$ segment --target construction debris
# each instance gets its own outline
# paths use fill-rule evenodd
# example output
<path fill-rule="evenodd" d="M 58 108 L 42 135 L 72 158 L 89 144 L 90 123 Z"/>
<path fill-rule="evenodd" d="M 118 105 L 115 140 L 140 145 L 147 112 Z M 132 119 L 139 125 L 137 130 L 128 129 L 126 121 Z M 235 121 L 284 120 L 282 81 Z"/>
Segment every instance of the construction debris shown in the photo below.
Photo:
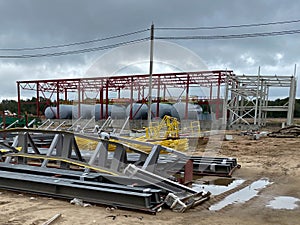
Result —
<path fill-rule="evenodd" d="M 61 217 L 61 214 L 59 213 L 55 215 L 44 223 L 41 225 L 49 225 L 53 223 L 55 221 L 60 217 Z"/>
<path fill-rule="evenodd" d="M 191 183 L 193 174 L 204 174 L 226 176 L 230 176 L 235 168 L 239 168 L 236 159 L 230 158 L 199 157 L 189 156 L 182 152 L 164 146 L 118 136 L 111 134 L 109 140 L 66 131 L 27 129 L 13 129 L 0 132 L 7 134 L 16 133 L 14 140 L 10 146 L 5 139 L 1 144 L 5 150 L 0 160 L 0 188 L 4 189 L 21 191 L 68 199 L 74 204 L 83 205 L 83 201 L 118 208 L 124 208 L 142 211 L 154 214 L 163 207 L 178 212 L 184 212 L 210 199 L 210 193 L 203 190 L 197 191 L 179 183 Z M 98 142 L 94 151 L 82 151 L 78 148 L 76 136 Z M 53 137 L 48 148 L 41 148 L 36 145 L 35 135 Z M 150 147 L 151 152 L 146 152 L 138 148 L 132 147 L 133 145 Z M 180 173 L 180 178 L 171 181 L 170 175 Z M 113 146 L 113 151 L 108 150 Z"/>
<path fill-rule="evenodd" d="M 232 141 L 233 139 L 233 135 L 228 135 L 227 133 L 224 137 L 224 140 L 227 141 Z"/>
<path fill-rule="evenodd" d="M 291 138 L 300 137 L 300 126 L 298 125 L 292 125 L 280 129 L 280 130 L 273 132 L 269 133 L 268 137 L 285 138 Z"/>
<path fill-rule="evenodd" d="M 248 136 L 250 140 L 258 140 L 263 137 L 267 137 L 269 133 L 270 132 L 265 131 L 249 130 L 248 131 L 244 131 L 239 134 L 243 136 Z"/>

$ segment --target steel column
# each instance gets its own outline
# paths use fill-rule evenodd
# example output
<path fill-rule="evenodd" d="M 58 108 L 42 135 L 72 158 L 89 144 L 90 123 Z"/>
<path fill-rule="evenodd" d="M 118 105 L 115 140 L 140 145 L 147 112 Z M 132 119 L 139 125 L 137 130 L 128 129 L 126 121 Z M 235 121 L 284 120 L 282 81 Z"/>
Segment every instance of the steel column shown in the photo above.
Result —
<path fill-rule="evenodd" d="M 295 106 L 296 89 L 296 81 L 295 77 L 296 69 L 296 64 L 295 66 L 295 70 L 294 75 L 291 79 L 290 89 L 289 96 L 288 108 L 287 121 L 287 125 L 292 125 L 293 123 L 294 112 Z"/>
<path fill-rule="evenodd" d="M 36 103 L 36 109 L 37 115 L 39 118 L 40 114 L 40 104 L 39 89 L 39 82 L 37 82 L 36 86 L 37 84 L 36 98 L 37 98 Z"/>
<path fill-rule="evenodd" d="M 56 82 L 56 100 L 57 114 L 57 119 L 61 118 L 60 117 L 60 107 L 59 92 L 59 82 Z"/>
<path fill-rule="evenodd" d="M 80 118 L 81 116 L 81 93 L 80 95 L 81 91 L 81 86 L 79 81 L 77 89 L 78 93 L 78 107 L 77 105 L 78 109 L 78 113 L 77 117 Z"/>
<path fill-rule="evenodd" d="M 104 90 L 103 85 L 103 81 L 101 82 L 100 93 L 100 119 L 101 121 L 104 117 L 103 112 L 103 107 L 104 99 L 103 101 L 104 96 L 103 92 Z"/>
<path fill-rule="evenodd" d="M 186 97 L 185 102 L 186 100 L 185 111 L 185 119 L 188 119 L 188 111 L 189 95 L 190 81 L 190 77 L 191 76 L 187 75 L 186 88 Z"/>
<path fill-rule="evenodd" d="M 158 77 L 157 86 L 157 99 L 156 112 L 156 116 L 158 119 L 159 115 L 159 110 L 160 106 L 159 108 L 160 102 L 160 77 Z"/>
<path fill-rule="evenodd" d="M 133 77 L 131 77 L 130 88 L 130 117 L 129 115 L 131 121 L 133 118 Z"/>
<path fill-rule="evenodd" d="M 218 120 L 220 116 L 220 94 L 221 78 L 221 73 L 219 73 L 217 85 L 217 95 L 216 104 L 217 102 L 216 107 L 216 119 Z"/>
<path fill-rule="evenodd" d="M 18 105 L 18 117 L 22 116 L 21 115 L 21 98 L 20 95 L 21 97 L 20 88 L 20 84 L 21 83 L 17 82 L 17 91 Z"/>

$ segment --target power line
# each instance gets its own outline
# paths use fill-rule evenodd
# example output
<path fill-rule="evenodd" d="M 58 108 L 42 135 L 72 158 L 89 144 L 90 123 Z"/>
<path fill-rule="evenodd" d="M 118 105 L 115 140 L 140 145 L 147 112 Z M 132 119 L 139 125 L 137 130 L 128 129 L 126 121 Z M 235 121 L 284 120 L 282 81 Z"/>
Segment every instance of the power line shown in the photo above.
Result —
<path fill-rule="evenodd" d="M 108 45 L 91 48 L 80 49 L 78 50 L 68 51 L 49 53 L 34 54 L 16 55 L 0 55 L 0 58 L 5 59 L 3 58 L 10 59 L 22 59 L 29 58 L 46 57 L 61 56 L 74 54 L 78 54 L 96 51 L 105 50 L 118 47 L 141 42 L 148 40 L 149 40 L 149 36 L 145 38 L 137 39 L 129 41 Z"/>
<path fill-rule="evenodd" d="M 285 30 L 281 31 L 266 32 L 256 33 L 244 33 L 240 34 L 218 35 L 197 35 L 175 36 L 158 36 L 154 39 L 167 40 L 187 40 L 198 39 L 205 40 L 228 39 L 239 39 L 255 37 L 277 36 L 284 35 L 299 34 L 300 30 Z M 151 39 L 148 37 L 145 38 L 135 39 L 134 40 L 126 41 L 108 45 L 101 46 L 90 48 L 86 48 L 75 50 L 47 53 L 30 54 L 10 55 L 0 55 L 0 59 L 8 58 L 12 59 L 13 58 L 17 59 L 44 57 L 61 56 L 74 54 L 78 54 L 109 49 L 140 42 L 145 41 Z M 92 43 L 129 36 L 131 35 L 143 33 L 151 29 L 144 29 L 136 31 L 97 39 L 85 41 L 66 44 L 54 45 L 40 47 L 36 47 L 14 48 L 0 49 L 0 50 L 5 51 L 14 51 L 35 50 L 39 50 L 57 48 L 67 47 L 86 44 Z M 229 28 L 238 27 L 246 27 L 263 26 L 279 24 L 284 24 L 300 22 L 300 20 L 292 20 L 288 21 L 282 21 L 266 23 L 252 24 L 246 24 L 226 26 L 206 27 L 188 28 L 155 28 L 158 30 L 186 30 L 209 29 Z"/>
<path fill-rule="evenodd" d="M 193 27 L 159 27 L 155 29 L 157 30 L 204 30 L 223 29 L 235 28 L 250 27 L 254 27 L 265 26 L 274 25 L 287 24 L 296 23 L 300 22 L 300 19 L 296 20 L 282 21 L 263 23 L 244 24 L 237 25 L 219 26 L 211 26 Z"/>
<path fill-rule="evenodd" d="M 186 40 L 191 39 L 211 40 L 222 39 L 238 39 L 256 37 L 276 36 L 288 35 L 295 34 L 299 34 L 300 32 L 300 30 L 288 30 L 284 31 L 267 32 L 257 33 L 247 33 L 241 34 L 221 35 L 211 35 L 207 36 L 203 35 L 180 36 L 159 36 L 155 37 L 155 39 L 166 40 Z"/>
<path fill-rule="evenodd" d="M 72 46 L 81 45 L 87 44 L 94 43 L 117 38 L 124 37 L 141 33 L 143 33 L 150 30 L 151 29 L 142 29 L 144 30 L 133 31 L 135 32 L 126 33 L 118 35 L 110 36 L 108 37 L 91 40 L 79 42 L 77 42 L 66 44 L 53 45 L 47 46 L 37 47 L 33 47 L 15 48 L 0 48 L 0 51 L 17 51 L 34 50 L 38 50 L 56 48 L 68 47 Z"/>

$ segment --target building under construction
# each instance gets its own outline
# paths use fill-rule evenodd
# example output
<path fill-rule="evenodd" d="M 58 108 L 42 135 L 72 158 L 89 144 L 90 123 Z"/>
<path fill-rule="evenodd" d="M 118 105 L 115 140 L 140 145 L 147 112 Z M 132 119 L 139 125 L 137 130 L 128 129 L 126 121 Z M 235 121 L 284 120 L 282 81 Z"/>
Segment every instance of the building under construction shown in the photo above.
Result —
<path fill-rule="evenodd" d="M 182 117 L 188 120 L 189 110 L 189 104 L 193 104 L 200 105 L 202 112 L 213 116 L 207 118 L 219 120 L 228 127 L 233 127 L 240 124 L 263 126 L 266 123 L 267 113 L 271 111 L 283 111 L 287 113 L 287 124 L 293 124 L 293 119 L 296 89 L 296 84 L 295 73 L 289 76 L 263 75 L 236 75 L 232 70 L 214 70 L 208 71 L 152 74 L 152 89 L 156 96 L 152 96 L 156 109 L 152 111 L 153 117 L 160 117 L 160 105 L 166 103 L 173 103 L 180 102 L 185 105 Z M 26 91 L 34 91 L 36 99 L 36 115 L 41 116 L 40 108 L 43 103 L 44 110 L 49 106 L 54 106 L 56 110 L 55 115 L 56 118 L 62 118 L 62 105 L 70 101 L 70 96 L 76 95 L 76 100 L 72 101 L 73 107 L 77 108 L 76 113 L 79 118 L 83 112 L 82 105 L 91 103 L 91 99 L 87 93 L 94 93 L 92 100 L 99 105 L 99 110 L 96 111 L 95 117 L 101 120 L 109 118 L 109 106 L 115 104 L 119 104 L 126 105 L 130 110 L 126 113 L 130 120 L 135 119 L 136 114 L 144 107 L 148 106 L 149 74 L 143 75 L 132 75 L 69 79 L 17 81 L 18 107 L 18 113 L 20 116 L 22 104 L 21 100 Z M 283 106 L 276 107 L 268 105 L 269 95 L 271 88 L 285 88 L 289 89 L 288 102 Z M 206 96 L 199 96 L 191 95 L 191 88 L 203 88 L 207 90 Z M 170 94 L 170 89 L 176 89 L 179 94 L 175 97 Z M 109 97 L 111 92 L 116 93 L 116 98 Z M 134 103 L 139 103 L 139 106 L 133 111 Z M 39 98 L 48 100 L 42 103 Z M 123 96 L 125 92 L 128 96 Z"/>

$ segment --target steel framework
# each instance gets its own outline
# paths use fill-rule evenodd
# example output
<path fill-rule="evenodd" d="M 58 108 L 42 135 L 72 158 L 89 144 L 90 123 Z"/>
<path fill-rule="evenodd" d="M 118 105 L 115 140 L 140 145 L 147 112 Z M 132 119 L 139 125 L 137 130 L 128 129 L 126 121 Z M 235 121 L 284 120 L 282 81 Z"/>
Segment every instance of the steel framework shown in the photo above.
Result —
<path fill-rule="evenodd" d="M 40 97 L 47 99 L 46 106 L 50 104 L 52 98 L 56 99 L 57 112 L 57 116 L 59 119 L 59 106 L 62 101 L 67 101 L 70 92 L 78 92 L 78 105 L 85 102 L 86 92 L 95 92 L 99 102 L 102 106 L 106 107 L 106 116 L 100 109 L 100 118 L 106 119 L 107 117 L 109 98 L 108 91 L 114 91 L 118 93 L 118 99 L 121 99 L 121 90 L 129 90 L 130 94 L 129 104 L 133 104 L 134 100 L 134 92 L 138 93 L 136 101 L 146 104 L 149 97 L 144 90 L 148 90 L 149 84 L 149 74 L 145 74 L 143 75 L 110 76 L 104 77 L 69 79 L 43 80 L 17 81 L 18 105 L 18 115 L 21 115 L 21 90 L 25 91 L 26 90 L 34 91 L 36 96 L 36 112 L 37 116 L 40 116 L 39 108 L 42 103 L 40 101 Z M 206 87 L 210 89 L 210 93 L 207 99 L 212 100 L 218 110 L 216 112 L 217 119 L 221 114 L 219 105 L 222 104 L 220 87 L 225 81 L 227 76 L 234 76 L 233 71 L 227 70 L 215 70 L 213 71 L 183 72 L 177 73 L 152 74 L 152 86 L 153 90 L 156 90 L 157 95 L 155 101 L 159 103 L 162 99 L 165 99 L 168 88 L 181 88 L 185 94 L 185 102 L 188 103 L 190 94 L 190 87 Z M 159 104 L 157 104 L 157 115 L 159 115 Z M 188 107 L 186 104 L 186 116 L 187 114 Z M 133 116 L 131 111 L 130 117 L 132 120 Z M 60 98 L 62 94 L 64 98 Z"/>
<path fill-rule="evenodd" d="M 158 117 L 159 113 L 159 103 L 166 99 L 166 94 L 169 88 L 178 88 L 182 89 L 181 95 L 185 94 L 182 100 L 186 103 L 185 112 L 186 119 L 188 115 L 188 103 L 190 100 L 190 87 L 205 87 L 209 88 L 209 95 L 202 98 L 209 102 L 211 108 L 215 110 L 216 119 L 223 118 L 223 124 L 229 127 L 241 123 L 249 125 L 263 126 L 266 122 L 267 112 L 276 111 L 283 111 L 287 112 L 287 125 L 293 124 L 294 109 L 296 90 L 296 66 L 293 76 L 273 76 L 260 75 L 260 71 L 257 75 L 235 75 L 232 70 L 220 70 L 189 72 L 152 74 L 152 89 L 156 91 L 156 97 L 153 101 L 157 102 L 156 116 Z M 21 91 L 34 91 L 36 96 L 36 115 L 40 116 L 41 97 L 47 100 L 45 106 L 50 105 L 52 99 L 55 99 L 55 104 L 57 108 L 57 117 L 59 118 L 61 102 L 68 101 L 69 94 L 76 91 L 78 102 L 78 112 L 80 115 L 80 104 L 86 103 L 87 99 L 86 93 L 91 92 L 96 93 L 97 102 L 101 105 L 100 110 L 100 119 L 108 119 L 108 105 L 113 100 L 109 98 L 109 91 L 117 92 L 117 99 L 122 100 L 121 91 L 125 90 L 129 91 L 130 98 L 122 99 L 132 106 L 134 102 L 139 102 L 143 104 L 148 104 L 149 74 L 138 75 L 110 76 L 103 77 L 68 79 L 44 80 L 17 81 L 18 105 L 18 115 L 21 115 Z M 283 106 L 268 106 L 269 94 L 269 88 L 277 87 L 289 88 L 289 95 L 288 102 Z M 221 97 L 221 87 L 225 87 L 224 96 Z M 133 120 L 134 114 L 131 110 L 129 118 Z"/>
<path fill-rule="evenodd" d="M 267 113 L 272 111 L 287 112 L 287 125 L 291 125 L 293 121 L 295 103 L 296 89 L 296 81 L 295 74 L 292 76 L 274 76 L 260 75 L 260 68 L 258 74 L 259 75 L 242 75 L 228 76 L 225 87 L 223 111 L 223 117 L 229 127 L 238 124 L 243 123 L 247 125 L 253 124 L 259 127 L 266 125 Z M 287 102 L 282 106 L 269 106 L 268 104 L 270 88 L 289 88 L 289 96 Z"/>
<path fill-rule="evenodd" d="M 13 143 L 7 139 L 1 140 L 0 145 L 4 148 L 0 157 L 0 187 L 5 189 L 22 191 L 70 199 L 75 197 L 89 202 L 133 209 L 137 209 L 153 213 L 165 202 L 173 211 L 183 212 L 192 207 L 196 206 L 209 199 L 210 193 L 196 190 L 169 179 L 171 174 L 178 172 L 182 175 L 184 172 L 184 181 L 191 182 L 193 174 L 215 174 L 223 176 L 230 176 L 234 169 L 239 167 L 237 160 L 232 158 L 196 157 L 159 145 L 118 136 L 112 136 L 112 140 L 108 140 L 66 131 L 30 129 L 26 128 L 17 128 L 19 129 L 1 130 L 0 134 L 7 134 L 13 139 Z M 96 141 L 97 145 L 94 151 L 85 151 L 78 148 L 76 137 Z M 49 148 L 39 148 L 35 138 L 37 134 L 48 135 L 54 135 Z M 136 143 L 151 147 L 150 154 L 129 145 Z M 109 153 L 109 144 L 117 147 Z M 170 154 L 160 154 L 164 151 Z"/>

